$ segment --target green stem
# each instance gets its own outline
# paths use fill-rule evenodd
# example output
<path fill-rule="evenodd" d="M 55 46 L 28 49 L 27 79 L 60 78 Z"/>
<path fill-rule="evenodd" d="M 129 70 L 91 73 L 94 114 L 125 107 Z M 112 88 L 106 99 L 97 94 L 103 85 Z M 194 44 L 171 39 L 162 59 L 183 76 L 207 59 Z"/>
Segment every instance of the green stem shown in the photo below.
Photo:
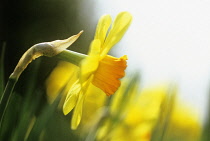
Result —
<path fill-rule="evenodd" d="M 18 80 L 10 77 L 9 78 L 9 79 L 7 83 L 6 87 L 1 98 L 0 103 L 0 130 L 2 126 L 2 125 L 5 112 L 11 97 L 12 93 L 12 92 L 17 81 Z"/>
<path fill-rule="evenodd" d="M 85 58 L 86 58 L 87 55 L 83 54 L 68 50 L 65 50 L 63 51 L 57 55 L 53 57 L 55 57 L 65 61 L 69 62 L 78 66 L 79 66 L 80 62 Z"/>

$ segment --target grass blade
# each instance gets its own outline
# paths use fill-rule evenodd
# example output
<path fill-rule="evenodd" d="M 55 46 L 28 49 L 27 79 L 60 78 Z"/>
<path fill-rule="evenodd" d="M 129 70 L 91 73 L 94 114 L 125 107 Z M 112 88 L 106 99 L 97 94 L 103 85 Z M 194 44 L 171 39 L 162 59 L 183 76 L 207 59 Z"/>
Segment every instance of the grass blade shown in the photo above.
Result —
<path fill-rule="evenodd" d="M 4 57 L 6 44 L 4 41 L 3 45 L 0 59 L 0 98 L 2 94 L 4 89 Z"/>
<path fill-rule="evenodd" d="M 34 126 L 33 126 L 29 135 L 27 139 L 27 141 L 30 141 L 39 140 L 40 136 L 43 131 L 44 127 L 45 128 L 49 121 L 53 116 L 52 116 L 57 108 L 60 101 L 61 96 L 58 96 L 56 100 L 54 101 L 52 105 L 47 105 L 43 110 L 41 115 L 39 116 L 34 124 Z"/>

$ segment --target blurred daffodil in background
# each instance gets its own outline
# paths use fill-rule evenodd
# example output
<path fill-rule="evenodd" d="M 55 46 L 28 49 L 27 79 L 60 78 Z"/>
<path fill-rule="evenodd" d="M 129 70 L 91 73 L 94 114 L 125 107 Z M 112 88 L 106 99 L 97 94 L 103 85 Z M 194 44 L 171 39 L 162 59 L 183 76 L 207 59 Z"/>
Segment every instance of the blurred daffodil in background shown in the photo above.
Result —
<path fill-rule="evenodd" d="M 129 80 L 124 79 L 122 86 L 121 86 L 118 91 L 114 96 L 109 106 L 108 104 L 108 113 L 106 109 L 106 116 L 102 117 L 96 127 L 97 128 L 88 140 L 95 140 L 94 139 L 101 141 L 111 141 L 109 140 L 118 141 L 126 141 L 130 140 L 137 141 L 141 140 L 144 141 L 158 140 L 179 141 L 198 141 L 200 137 L 201 129 L 201 124 L 197 114 L 182 104 L 177 100 L 176 95 L 169 100 L 169 86 L 165 85 L 147 88 L 140 90 L 138 89 L 139 83 L 131 83 L 136 80 Z M 87 106 L 86 109 L 91 108 L 91 106 Z M 170 102 L 174 102 L 173 106 Z M 101 114 L 104 113 L 102 109 Z M 158 130 L 156 133 L 156 128 Z"/>
<path fill-rule="evenodd" d="M 68 90 L 70 89 L 74 82 L 77 78 L 78 68 L 79 70 L 78 66 L 75 65 L 67 62 L 61 61 L 60 61 L 55 68 L 51 73 L 46 81 L 46 92 L 48 96 L 48 101 L 51 103 L 55 100 L 58 95 L 62 90 L 65 86 L 65 89 L 63 93 L 64 94 L 67 94 Z M 65 95 L 62 97 L 63 99 L 61 104 L 63 104 L 64 100 L 66 95 Z"/>
<path fill-rule="evenodd" d="M 174 141 L 198 141 L 200 138 L 202 129 L 200 120 L 201 121 L 198 115 L 198 113 L 194 112 L 193 109 L 185 105 L 185 103 L 177 102 L 171 115 L 171 118 L 168 126 L 167 136 L 168 140 Z"/>

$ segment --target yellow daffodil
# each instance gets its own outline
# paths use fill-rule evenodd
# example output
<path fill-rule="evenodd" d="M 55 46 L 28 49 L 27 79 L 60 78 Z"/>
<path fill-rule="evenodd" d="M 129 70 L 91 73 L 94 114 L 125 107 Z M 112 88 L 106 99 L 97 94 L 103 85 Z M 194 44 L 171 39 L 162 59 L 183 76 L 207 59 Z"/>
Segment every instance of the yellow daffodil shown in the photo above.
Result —
<path fill-rule="evenodd" d="M 127 57 L 126 55 L 119 58 L 107 55 L 110 49 L 118 42 L 119 42 L 122 37 L 131 23 L 132 17 L 128 12 L 121 12 L 116 18 L 109 32 L 108 31 L 111 24 L 111 16 L 107 15 L 102 16 L 98 23 L 94 39 L 90 46 L 90 50 L 87 57 L 82 61 L 81 66 L 79 78 L 73 85 L 69 91 L 63 106 L 63 111 L 66 116 L 74 107 L 74 112 L 72 117 L 71 128 L 76 129 L 79 124 L 81 119 L 82 113 L 83 104 L 86 93 L 91 83 L 95 86 L 101 89 L 105 94 L 109 96 L 115 93 L 120 85 L 120 80 L 125 74 L 124 70 L 125 70 L 127 66 L 126 63 Z"/>

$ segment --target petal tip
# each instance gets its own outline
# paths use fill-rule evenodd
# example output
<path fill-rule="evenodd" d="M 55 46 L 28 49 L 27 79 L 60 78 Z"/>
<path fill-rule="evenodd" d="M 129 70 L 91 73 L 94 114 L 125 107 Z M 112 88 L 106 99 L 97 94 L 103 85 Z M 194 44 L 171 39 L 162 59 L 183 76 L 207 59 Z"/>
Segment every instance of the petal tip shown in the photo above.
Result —
<path fill-rule="evenodd" d="M 69 113 L 69 112 L 64 104 L 63 109 L 63 114 L 66 115 Z"/>

